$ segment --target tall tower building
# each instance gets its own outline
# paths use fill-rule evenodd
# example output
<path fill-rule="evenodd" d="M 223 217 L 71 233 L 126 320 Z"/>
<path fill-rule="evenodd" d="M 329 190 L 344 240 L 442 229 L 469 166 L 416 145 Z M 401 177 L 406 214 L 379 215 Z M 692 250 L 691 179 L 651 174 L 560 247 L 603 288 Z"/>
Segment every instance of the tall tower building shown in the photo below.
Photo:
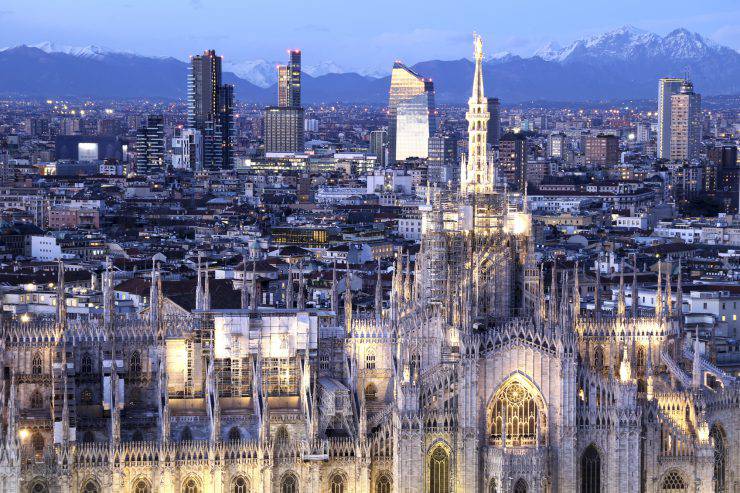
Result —
<path fill-rule="evenodd" d="M 684 80 L 676 78 L 660 78 L 659 83 L 658 108 L 658 124 L 657 157 L 660 159 L 669 159 L 670 155 L 671 113 L 671 97 L 678 93 Z"/>
<path fill-rule="evenodd" d="M 388 134 L 386 130 L 380 129 L 371 132 L 370 137 L 369 154 L 374 155 L 377 159 L 377 163 L 379 167 L 384 167 L 386 164 L 387 146 Z"/>
<path fill-rule="evenodd" d="M 300 153 L 304 151 L 304 138 L 305 134 L 304 121 L 304 111 L 301 105 L 301 50 L 289 50 L 290 59 L 288 65 L 278 65 L 278 105 L 266 107 L 264 117 L 264 133 L 265 153 Z"/>
<path fill-rule="evenodd" d="M 461 167 L 461 179 L 460 184 L 462 193 L 489 193 L 493 191 L 494 185 L 494 177 L 493 168 L 490 164 L 487 157 L 487 127 L 490 117 L 488 109 L 488 100 L 485 96 L 484 92 L 482 66 L 483 51 L 481 37 L 475 34 L 474 41 L 475 69 L 471 96 L 468 102 L 468 111 L 465 116 L 468 123 L 468 152 L 467 163 Z"/>
<path fill-rule="evenodd" d="M 162 172 L 164 169 L 164 124 L 162 115 L 149 115 L 145 120 L 142 126 L 137 129 L 136 148 L 136 172 L 141 175 L 149 175 L 153 173 Z"/>
<path fill-rule="evenodd" d="M 488 99 L 488 109 L 490 116 L 488 126 L 487 140 L 488 144 L 494 147 L 498 147 L 501 135 L 500 114 L 500 99 L 492 97 Z"/>
<path fill-rule="evenodd" d="M 215 50 L 206 50 L 204 54 L 191 57 L 191 64 L 188 85 L 188 127 L 200 131 L 204 139 L 204 168 L 216 169 L 233 166 L 233 125 L 232 118 L 234 102 L 233 85 L 222 85 L 222 58 L 216 55 Z"/>
<path fill-rule="evenodd" d="M 670 141 L 670 160 L 687 160 L 694 159 L 699 157 L 701 138 L 701 96 L 693 91 L 693 84 L 689 81 L 684 81 L 678 94 L 674 94 L 671 98 Z"/>
<path fill-rule="evenodd" d="M 434 92 L 433 82 L 420 76 L 400 62 L 395 62 L 392 72 L 389 96 L 389 129 L 388 133 L 389 143 L 389 162 L 392 163 L 412 157 L 424 158 L 428 157 L 428 137 L 433 134 L 435 113 Z"/>

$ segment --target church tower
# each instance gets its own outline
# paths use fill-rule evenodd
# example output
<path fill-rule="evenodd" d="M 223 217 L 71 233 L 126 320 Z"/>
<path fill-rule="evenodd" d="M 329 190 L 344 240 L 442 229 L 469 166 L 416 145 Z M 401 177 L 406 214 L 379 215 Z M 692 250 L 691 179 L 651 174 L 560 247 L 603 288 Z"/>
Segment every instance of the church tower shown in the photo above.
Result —
<path fill-rule="evenodd" d="M 477 33 L 474 38 L 475 71 L 473 80 L 472 93 L 468 103 L 468 111 L 465 116 L 468 123 L 468 134 L 469 146 L 467 162 L 463 161 L 461 168 L 461 194 L 466 195 L 470 193 L 489 193 L 493 191 L 494 180 L 493 169 L 489 164 L 487 157 L 487 127 L 490 116 L 488 109 L 488 101 L 484 93 L 482 66 L 483 51 L 481 38 Z"/>

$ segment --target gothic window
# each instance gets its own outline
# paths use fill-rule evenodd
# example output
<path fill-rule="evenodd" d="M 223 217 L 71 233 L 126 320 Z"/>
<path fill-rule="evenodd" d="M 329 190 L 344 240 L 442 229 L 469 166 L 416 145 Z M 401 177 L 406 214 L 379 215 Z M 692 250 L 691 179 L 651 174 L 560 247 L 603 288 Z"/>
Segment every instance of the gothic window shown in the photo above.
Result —
<path fill-rule="evenodd" d="M 345 489 L 345 482 L 343 477 L 340 473 L 336 473 L 331 477 L 330 486 L 330 493 L 344 493 Z"/>
<path fill-rule="evenodd" d="M 375 401 L 377 398 L 377 390 L 376 386 L 372 383 L 371 383 L 366 386 L 365 391 L 365 397 L 366 401 Z"/>
<path fill-rule="evenodd" d="M 91 443 L 95 442 L 95 438 L 94 433 L 90 431 L 85 431 L 82 438 L 83 443 Z"/>
<path fill-rule="evenodd" d="M 594 352 L 594 367 L 597 372 L 603 371 L 604 365 L 604 352 L 602 346 L 597 346 Z"/>
<path fill-rule="evenodd" d="M 661 493 L 675 493 L 688 492 L 688 487 L 686 483 L 683 478 L 677 470 L 670 470 L 666 475 L 663 480 L 661 484 Z"/>
<path fill-rule="evenodd" d="M 135 484 L 132 491 L 134 493 L 151 493 L 151 488 L 149 484 L 146 480 L 142 479 L 139 479 Z"/>
<path fill-rule="evenodd" d="M 713 471 L 714 489 L 715 493 L 722 493 L 726 491 L 726 452 L 725 445 L 726 443 L 724 431 L 720 425 L 714 424 L 709 432 L 714 445 L 714 466 Z"/>
<path fill-rule="evenodd" d="M 488 491 L 488 493 L 496 493 L 498 492 L 497 487 L 497 483 L 495 478 L 492 478 L 490 481 Z"/>
<path fill-rule="evenodd" d="M 38 431 L 33 433 L 32 438 L 32 446 L 35 452 L 38 453 L 44 452 L 43 451 L 45 443 L 43 437 Z"/>
<path fill-rule="evenodd" d="M 99 488 L 97 483 L 93 480 L 88 480 L 84 485 L 82 489 L 81 488 L 81 493 L 100 493 L 100 488 Z"/>
<path fill-rule="evenodd" d="M 528 392 L 519 382 L 513 381 L 501 390 L 492 404 L 489 427 L 493 443 L 501 445 L 505 438 L 507 446 L 530 445 L 536 443 L 539 424 L 538 423 L 539 409 L 535 397 Z"/>
<path fill-rule="evenodd" d="M 247 480 L 242 476 L 238 476 L 238 477 L 234 479 L 232 487 L 232 493 L 249 493 L 249 484 Z"/>
<path fill-rule="evenodd" d="M 376 367 L 376 358 L 375 354 L 369 353 L 370 354 L 366 354 L 365 360 L 365 365 L 366 369 L 370 370 L 374 370 Z"/>
<path fill-rule="evenodd" d="M 30 490 L 31 493 L 49 493 L 49 491 L 48 487 L 45 482 L 41 480 L 37 480 L 32 486 Z"/>
<path fill-rule="evenodd" d="M 295 475 L 291 473 L 287 473 L 283 478 L 281 482 L 281 493 L 299 493 L 298 481 Z"/>
<path fill-rule="evenodd" d="M 636 360 L 636 365 L 638 373 L 642 374 L 644 370 L 646 362 L 646 358 L 645 351 L 643 347 L 639 347 L 637 350 L 636 356 L 637 362 Z"/>
<path fill-rule="evenodd" d="M 449 456 L 446 450 L 441 446 L 436 446 L 429 456 L 429 493 L 450 493 L 449 479 L 450 471 Z"/>
<path fill-rule="evenodd" d="M 200 489 L 199 489 L 197 481 L 193 478 L 189 478 L 183 485 L 183 490 L 182 488 L 183 493 L 200 493 Z"/>
<path fill-rule="evenodd" d="M 410 378 L 412 382 L 417 381 L 420 371 L 421 367 L 421 358 L 419 352 L 415 352 L 411 355 L 410 362 Z"/>
<path fill-rule="evenodd" d="M 43 366 L 42 357 L 40 353 L 35 353 L 32 359 L 32 374 L 35 375 L 41 375 L 43 370 Z"/>
<path fill-rule="evenodd" d="M 378 479 L 376 483 L 375 493 L 391 493 L 391 480 L 389 474 L 382 474 Z"/>
<path fill-rule="evenodd" d="M 87 405 L 91 405 L 93 401 L 93 394 L 91 389 L 87 388 L 86 388 L 81 391 L 81 400 L 82 404 Z"/>
<path fill-rule="evenodd" d="M 33 409 L 41 409 L 43 406 L 43 398 L 41 394 L 38 390 L 34 390 L 31 396 L 30 401 L 30 407 Z"/>
<path fill-rule="evenodd" d="M 601 493 L 601 488 L 600 474 L 601 472 L 601 460 L 598 452 L 595 446 L 592 444 L 585 449 L 581 458 L 581 493 Z"/>
<path fill-rule="evenodd" d="M 134 351 L 130 358 L 129 365 L 129 374 L 134 376 L 140 374 L 142 370 L 142 367 L 140 354 L 138 351 Z"/>
<path fill-rule="evenodd" d="M 233 441 L 237 441 L 241 440 L 241 434 L 239 429 L 236 425 L 229 430 L 228 436 L 228 440 Z"/>
<path fill-rule="evenodd" d="M 82 374 L 92 374 L 92 359 L 89 353 L 84 353 L 82 356 L 80 370 Z"/>
<path fill-rule="evenodd" d="M 189 426 L 185 426 L 182 430 L 180 436 L 180 441 L 189 441 L 193 440 L 192 432 Z"/>
<path fill-rule="evenodd" d="M 526 481 L 522 478 L 520 478 L 516 483 L 514 487 L 514 493 L 527 493 L 527 485 Z"/>
<path fill-rule="evenodd" d="M 275 441 L 278 446 L 286 446 L 289 442 L 289 436 L 287 428 L 284 426 L 280 426 L 276 432 Z"/>

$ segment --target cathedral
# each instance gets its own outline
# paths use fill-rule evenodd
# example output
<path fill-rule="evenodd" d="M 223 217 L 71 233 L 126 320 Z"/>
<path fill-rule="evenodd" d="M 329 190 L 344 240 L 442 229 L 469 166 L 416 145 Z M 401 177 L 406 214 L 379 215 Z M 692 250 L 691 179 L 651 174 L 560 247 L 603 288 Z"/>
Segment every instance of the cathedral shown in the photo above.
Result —
<path fill-rule="evenodd" d="M 537 262 L 525 191 L 508 193 L 485 146 L 489 113 L 483 85 L 481 38 L 474 37 L 475 72 L 467 116 L 469 146 L 456 189 L 429 189 L 422 209 L 423 231 L 418 254 L 396 256 L 390 294 L 377 282 L 373 312 L 354 313 L 349 281 L 349 272 L 334 272 L 330 307 L 308 308 L 303 278 L 292 285 L 284 308 L 260 306 L 260 294 L 246 276 L 260 256 L 258 249 L 244 259 L 240 309 L 212 309 L 208 269 L 198 269 L 195 309 L 183 314 L 164 299 L 160 271 L 153 268 L 148 308 L 134 317 L 117 316 L 112 270 L 102 273 L 103 317 L 78 321 L 66 315 L 63 264 L 59 266 L 56 316 L 47 320 L 5 322 L 0 333 L 0 402 L 0 492 L 125 493 L 465 493 L 623 493 L 740 492 L 740 387 L 736 379 L 705 360 L 700 340 L 683 328 L 681 277 L 669 269 L 659 272 L 655 307 L 647 310 L 636 303 L 637 282 L 622 271 L 614 310 L 603 309 L 598 288 L 591 306 L 585 306 L 584 266 Z"/>

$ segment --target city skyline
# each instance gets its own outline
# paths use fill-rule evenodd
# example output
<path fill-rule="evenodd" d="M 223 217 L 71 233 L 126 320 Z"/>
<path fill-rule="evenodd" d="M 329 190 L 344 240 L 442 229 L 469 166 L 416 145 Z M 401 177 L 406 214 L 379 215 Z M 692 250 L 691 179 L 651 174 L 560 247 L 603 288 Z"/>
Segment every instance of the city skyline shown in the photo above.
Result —
<path fill-rule="evenodd" d="M 396 7 L 384 1 L 361 16 L 332 7 L 333 0 L 311 8 L 296 4 L 292 6 L 302 14 L 294 21 L 282 17 L 280 23 L 266 22 L 280 17 L 279 8 L 269 5 L 241 5 L 229 2 L 214 3 L 192 0 L 183 7 L 168 0 L 150 6 L 137 1 L 90 8 L 90 1 L 61 6 L 42 1 L 26 5 L 14 0 L 9 0 L 0 14 L 6 27 L 0 35 L 0 48 L 47 41 L 64 46 L 102 46 L 114 51 L 131 52 L 148 56 L 172 56 L 184 60 L 210 46 L 225 54 L 225 65 L 246 61 L 283 59 L 287 49 L 299 48 L 310 54 L 307 66 L 332 63 L 346 71 L 389 72 L 393 60 L 400 59 L 410 64 L 429 59 L 457 59 L 462 57 L 472 31 L 476 31 L 489 41 L 486 57 L 507 52 L 528 57 L 552 43 L 561 47 L 574 41 L 627 25 L 662 35 L 680 27 L 699 32 L 708 39 L 736 50 L 740 49 L 740 8 L 727 6 L 721 1 L 705 2 L 700 8 L 685 0 L 670 3 L 672 15 L 665 15 L 666 1 L 639 4 L 632 0 L 615 5 L 592 4 L 580 1 L 556 6 L 537 0 L 526 6 L 533 12 L 522 21 L 514 5 L 479 5 L 466 1 L 458 5 L 461 15 L 451 17 L 437 14 L 442 6 L 435 2 L 426 5 L 428 13 L 417 14 L 419 3 L 415 1 Z M 243 23 L 252 17 L 267 21 L 250 23 L 250 29 L 242 31 Z M 213 10 L 210 20 L 203 20 L 203 11 Z M 318 15 L 326 9 L 334 11 L 331 17 Z M 128 17 L 131 22 L 117 24 L 113 20 Z M 393 17 L 383 14 L 395 8 Z M 168 18 L 168 23 L 161 24 L 160 18 Z"/>

